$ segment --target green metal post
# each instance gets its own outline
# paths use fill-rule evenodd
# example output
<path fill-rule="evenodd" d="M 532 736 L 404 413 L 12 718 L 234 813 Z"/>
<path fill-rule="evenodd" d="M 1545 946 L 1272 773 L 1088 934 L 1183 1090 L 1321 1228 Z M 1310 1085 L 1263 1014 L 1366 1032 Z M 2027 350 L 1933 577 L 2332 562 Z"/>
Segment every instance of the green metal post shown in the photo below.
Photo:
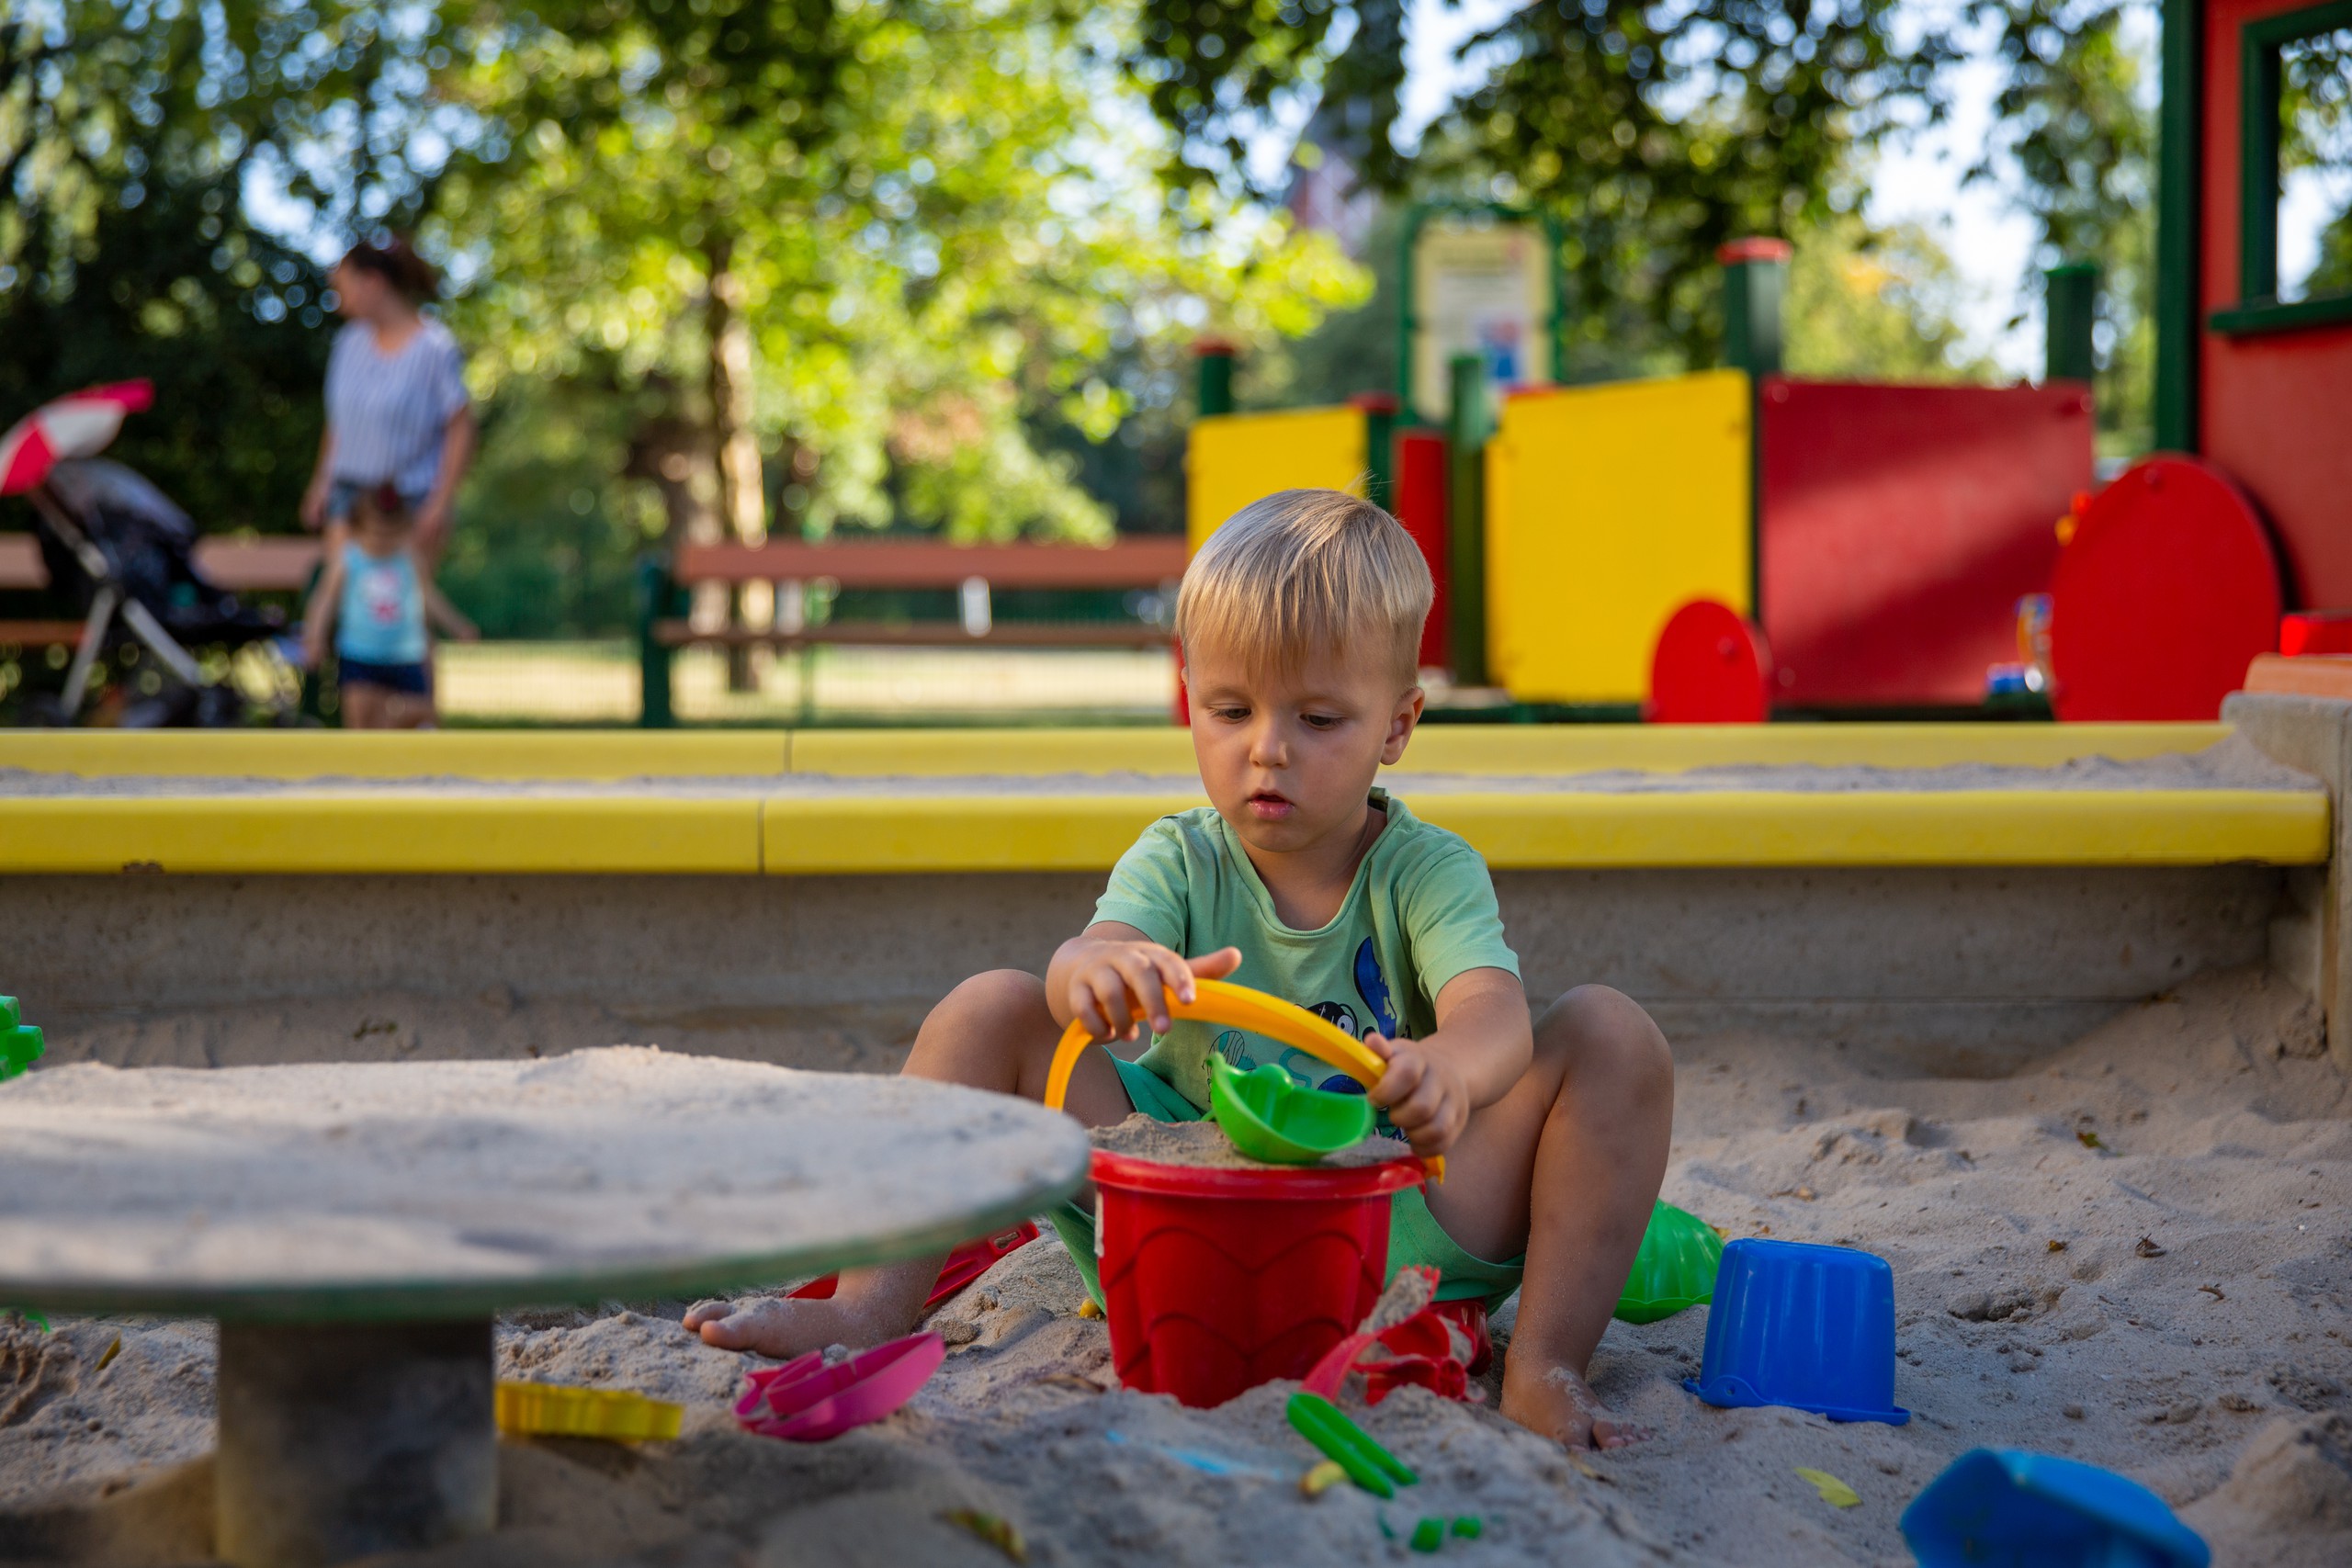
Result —
<path fill-rule="evenodd" d="M 659 554 L 648 553 L 639 558 L 637 569 L 637 601 L 641 682 L 640 728 L 667 728 L 675 727 L 672 683 L 672 649 L 657 637 L 657 625 L 673 610 L 677 592 L 664 559 Z"/>
<path fill-rule="evenodd" d="M 1236 349 L 1232 344 L 1216 339 L 1203 339 L 1193 345 L 1197 365 L 1197 413 L 1200 418 L 1231 413 L 1234 410 L 1233 379 Z"/>
<path fill-rule="evenodd" d="M 2090 382 L 2096 375 L 2094 328 L 2099 269 L 2094 262 L 2070 262 L 2045 271 L 2045 379 Z"/>
<path fill-rule="evenodd" d="M 1485 446 L 1493 430 L 1487 398 L 1485 365 L 1476 355 L 1458 355 L 1450 359 L 1448 537 L 1450 647 L 1454 683 L 1467 687 L 1487 685 L 1484 478 Z"/>
<path fill-rule="evenodd" d="M 1783 357 L 1783 299 L 1792 248 L 1784 240 L 1760 237 L 1733 241 L 1719 248 L 1718 260 L 1724 268 L 1724 362 L 1756 378 L 1781 372 Z"/>
<path fill-rule="evenodd" d="M 1750 237 L 1728 243 L 1718 248 L 1717 258 L 1724 270 L 1724 357 L 1726 364 L 1747 373 L 1749 382 L 1749 618 L 1759 626 L 1763 619 L 1761 525 L 1763 456 L 1762 380 L 1781 371 L 1783 361 L 1783 306 L 1787 269 L 1793 250 L 1786 241 L 1767 237 Z"/>
<path fill-rule="evenodd" d="M 2157 448 L 2190 453 L 2198 449 L 2196 365 L 2200 325 L 2199 252 L 2203 227 L 2199 167 L 2202 118 L 2202 0 L 2163 0 L 2155 261 L 2154 437 Z"/>
<path fill-rule="evenodd" d="M 1351 398 L 1351 404 L 1364 415 L 1366 455 L 1366 499 L 1393 512 L 1395 506 L 1393 460 L 1395 428 L 1399 410 L 1399 399 L 1389 393 L 1366 392 Z"/>

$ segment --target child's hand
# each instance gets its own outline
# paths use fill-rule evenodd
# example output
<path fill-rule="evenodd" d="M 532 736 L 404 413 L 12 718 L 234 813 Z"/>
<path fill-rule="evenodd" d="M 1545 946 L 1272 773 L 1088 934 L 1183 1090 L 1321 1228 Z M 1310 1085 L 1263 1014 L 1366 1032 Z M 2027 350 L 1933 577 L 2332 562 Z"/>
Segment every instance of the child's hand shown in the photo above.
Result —
<path fill-rule="evenodd" d="M 1415 1154 L 1426 1157 L 1442 1155 L 1456 1142 L 1466 1125 L 1472 1106 L 1468 1086 L 1457 1067 L 1444 1055 L 1430 1051 L 1425 1042 L 1387 1039 L 1376 1033 L 1365 1033 L 1362 1043 L 1388 1065 L 1385 1073 L 1369 1093 L 1374 1102 L 1385 1110 L 1392 1123 L 1406 1134 Z"/>
<path fill-rule="evenodd" d="M 1188 960 L 1159 943 L 1145 942 L 1100 942 L 1089 946 L 1069 977 L 1067 998 L 1069 1013 L 1100 1042 L 1136 1038 L 1139 1021 L 1148 1022 L 1155 1033 L 1165 1033 L 1171 1023 L 1165 994 L 1171 991 L 1184 1003 L 1195 999 L 1194 978 L 1219 978 L 1233 972 L 1240 963 L 1239 950 L 1230 947 Z"/>

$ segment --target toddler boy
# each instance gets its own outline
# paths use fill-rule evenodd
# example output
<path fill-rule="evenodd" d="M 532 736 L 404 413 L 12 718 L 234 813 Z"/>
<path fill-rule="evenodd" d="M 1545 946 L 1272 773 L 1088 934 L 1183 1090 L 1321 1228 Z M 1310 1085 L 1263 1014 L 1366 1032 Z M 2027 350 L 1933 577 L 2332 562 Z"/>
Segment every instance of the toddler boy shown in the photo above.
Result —
<path fill-rule="evenodd" d="M 1162 987 L 1190 1000 L 1195 977 L 1230 977 L 1311 1009 L 1363 1040 L 1387 1066 L 1370 1095 L 1418 1154 L 1447 1156 L 1445 1183 L 1395 1199 L 1389 1264 L 1436 1266 L 1443 1299 L 1522 1297 L 1504 1364 L 1503 1414 L 1568 1446 L 1617 1446 L 1639 1435 L 1611 1419 L 1584 1379 L 1637 1250 L 1665 1170 L 1672 1114 L 1672 1066 L 1664 1037 L 1636 1003 L 1600 986 L 1571 990 L 1533 1023 L 1484 862 L 1460 837 L 1423 823 L 1373 783 L 1380 766 L 1399 761 L 1423 709 L 1415 659 L 1433 586 L 1416 546 L 1386 512 L 1337 491 L 1286 491 L 1246 507 L 1209 538 L 1186 572 L 1177 606 L 1194 748 L 1209 806 L 1160 819 L 1118 863 L 1089 928 L 1058 949 L 1045 977 L 1002 970 L 965 981 L 929 1015 L 904 1071 L 1041 1099 L 1055 1043 L 1073 1019 L 1104 1041 L 1152 1037 L 1136 1061 L 1089 1051 L 1072 1075 L 1065 1107 L 1087 1124 L 1113 1123 L 1137 1110 L 1161 1120 L 1196 1120 L 1208 1106 L 1211 1050 L 1244 1068 L 1271 1060 L 1319 1086 L 1331 1070 L 1272 1041 L 1169 1016 Z M 834 1298 L 700 1304 L 684 1320 L 710 1344 L 786 1357 L 833 1343 L 875 1344 L 911 1326 L 941 1262 L 934 1258 L 846 1273 Z"/>

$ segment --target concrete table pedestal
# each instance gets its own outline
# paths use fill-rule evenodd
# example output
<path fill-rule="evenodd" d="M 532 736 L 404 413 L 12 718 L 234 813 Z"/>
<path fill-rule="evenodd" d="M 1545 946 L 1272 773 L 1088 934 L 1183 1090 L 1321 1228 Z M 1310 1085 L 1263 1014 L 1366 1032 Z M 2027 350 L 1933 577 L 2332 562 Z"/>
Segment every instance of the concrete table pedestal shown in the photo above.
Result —
<path fill-rule="evenodd" d="M 491 1321 L 485 1318 L 447 1322 L 329 1325 L 222 1325 L 217 1378 L 216 1551 L 237 1568 L 304 1568 L 385 1551 L 424 1549 L 495 1528 L 498 1500 Z"/>
<path fill-rule="evenodd" d="M 706 1295 L 846 1267 L 931 1255 L 1042 1210 L 1080 1186 L 1089 1145 L 1075 1121 L 1013 1098 L 905 1079 L 812 1073 L 616 1046 L 537 1061 L 122 1070 L 86 1065 L 40 1070 L 0 1087 L 0 1299 L 62 1312 L 154 1312 L 220 1319 L 214 1551 L 236 1568 L 316 1568 L 382 1551 L 424 1548 L 494 1529 L 498 1506 L 492 1314 L 507 1306 Z"/>

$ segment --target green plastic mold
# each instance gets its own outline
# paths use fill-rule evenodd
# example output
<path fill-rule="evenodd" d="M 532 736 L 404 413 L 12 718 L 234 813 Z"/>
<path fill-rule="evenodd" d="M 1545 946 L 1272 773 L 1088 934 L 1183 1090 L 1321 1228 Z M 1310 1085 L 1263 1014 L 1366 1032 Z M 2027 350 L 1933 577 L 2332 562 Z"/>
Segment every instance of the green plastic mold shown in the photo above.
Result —
<path fill-rule="evenodd" d="M 0 1080 L 5 1080 L 22 1072 L 43 1055 L 45 1047 L 42 1032 L 38 1027 L 22 1025 L 20 1010 L 17 998 L 0 996 Z"/>
<path fill-rule="evenodd" d="M 1694 1305 L 1709 1303 L 1724 1245 L 1722 1237 L 1696 1215 L 1660 1201 L 1657 1202 L 1614 1315 L 1630 1325 L 1657 1322 Z"/>
<path fill-rule="evenodd" d="M 1305 1165 L 1359 1142 L 1373 1131 L 1373 1109 L 1367 1097 L 1299 1087 L 1282 1066 L 1269 1063 L 1243 1075 L 1220 1055 L 1212 1055 L 1212 1114 L 1233 1145 L 1250 1157 L 1270 1163 Z"/>

